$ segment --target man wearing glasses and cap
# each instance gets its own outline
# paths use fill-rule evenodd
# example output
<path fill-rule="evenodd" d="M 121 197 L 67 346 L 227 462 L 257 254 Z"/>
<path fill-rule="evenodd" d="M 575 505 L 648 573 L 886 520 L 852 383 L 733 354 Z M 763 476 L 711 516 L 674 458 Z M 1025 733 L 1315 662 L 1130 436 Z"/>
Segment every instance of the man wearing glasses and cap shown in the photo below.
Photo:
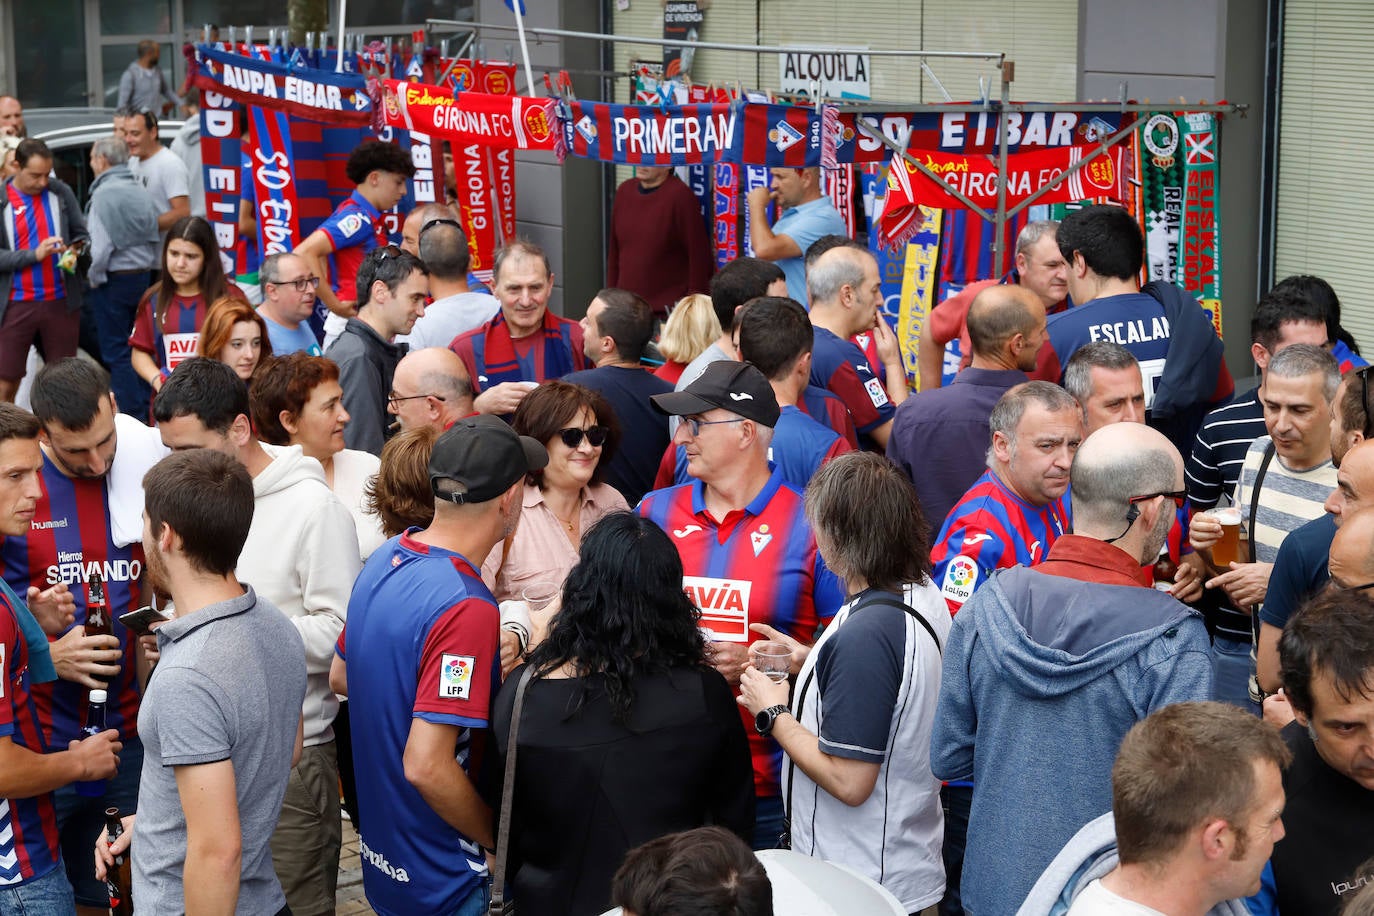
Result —
<path fill-rule="evenodd" d="M 1075 454 L 1071 468 L 1073 531 L 1057 538 L 1040 564 L 999 569 L 960 607 L 946 644 L 931 753 L 932 775 L 945 781 L 970 780 L 974 783 L 959 893 L 966 910 L 975 913 L 1014 913 L 1050 861 L 1081 827 L 1112 808 L 1110 770 L 1121 740 L 1134 723 L 1169 703 L 1210 699 L 1212 681 L 1207 632 L 1201 614 L 1152 587 L 1150 571 L 1141 564 L 1157 557 L 1185 494 L 1182 457 L 1163 434 L 1142 424 L 1115 422 L 1089 435 Z"/>
<path fill-rule="evenodd" d="M 367 740 L 356 741 L 354 755 L 359 794 L 364 889 L 370 904 L 381 913 L 486 913 L 485 848 L 496 844 L 492 813 L 477 792 L 468 770 L 470 734 L 488 727 L 490 702 L 500 681 L 498 606 L 478 573 L 489 552 L 518 528 L 525 475 L 547 465 L 547 451 L 537 440 L 519 436 L 497 417 L 478 416 L 457 421 L 436 443 L 428 465 L 436 512 L 429 528 L 402 533 L 374 552 L 357 580 L 349 606 L 350 622 L 339 642 L 330 675 L 331 687 L 349 695 L 353 721 L 366 724 Z"/>
<path fill-rule="evenodd" d="M 692 482 L 647 494 L 636 510 L 670 534 L 683 562 L 685 590 L 702 611 L 701 626 L 708 631 L 714 666 L 736 687 L 749 660 L 748 644 L 771 627 L 810 645 L 820 624 L 830 619 L 845 600 L 839 583 L 820 558 L 813 533 L 804 516 L 801 493 L 783 481 L 782 472 L 768 463 L 767 452 L 780 412 L 772 387 L 761 371 L 750 364 L 725 360 L 712 363 L 685 390 L 652 396 L 652 404 L 665 414 L 682 417 L 672 442 L 684 446 Z M 753 755 L 756 799 L 755 848 L 773 848 L 782 832 L 783 812 L 780 782 L 782 750 L 765 732 L 757 731 L 754 717 L 741 708 Z"/>
<path fill-rule="evenodd" d="M 320 344 L 309 324 L 308 320 L 314 309 L 321 278 L 313 274 L 305 260 L 299 256 L 288 252 L 272 254 L 262 263 L 261 276 L 263 291 L 263 300 L 257 311 L 265 321 L 274 356 L 283 356 L 293 352 L 303 352 L 313 356 L 321 356 Z"/>

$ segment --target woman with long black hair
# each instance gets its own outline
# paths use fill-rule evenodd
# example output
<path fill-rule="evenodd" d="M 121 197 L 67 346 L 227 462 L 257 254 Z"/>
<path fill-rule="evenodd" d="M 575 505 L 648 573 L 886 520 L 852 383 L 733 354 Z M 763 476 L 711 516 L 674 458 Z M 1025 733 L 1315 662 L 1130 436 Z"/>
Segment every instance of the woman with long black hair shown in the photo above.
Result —
<path fill-rule="evenodd" d="M 597 522 L 583 535 L 579 563 L 571 570 L 548 636 L 507 679 L 495 703 L 492 729 L 504 762 L 512 711 L 526 666 L 532 671 L 518 728 L 508 873 L 513 876 L 514 897 L 524 912 L 578 916 L 601 913 L 609 907 L 612 877 L 628 850 L 662 835 L 709 824 L 725 826 L 747 840 L 753 828 L 753 782 L 748 746 L 732 692 L 722 677 L 707 665 L 697 610 L 683 594 L 681 559 L 667 535 L 651 521 L 618 511 Z M 492 801 L 499 799 L 499 767 L 491 768 L 497 779 Z"/>

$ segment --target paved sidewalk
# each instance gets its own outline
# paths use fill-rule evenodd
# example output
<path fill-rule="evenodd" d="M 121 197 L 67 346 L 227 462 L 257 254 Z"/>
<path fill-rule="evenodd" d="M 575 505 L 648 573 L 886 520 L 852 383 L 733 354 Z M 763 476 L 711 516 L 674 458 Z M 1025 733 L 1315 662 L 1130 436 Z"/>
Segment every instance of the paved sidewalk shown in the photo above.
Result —
<path fill-rule="evenodd" d="M 336 896 L 336 916 L 373 916 L 374 912 L 367 903 L 363 891 L 359 854 L 359 840 L 351 822 L 345 818 L 342 824 L 342 848 Z"/>

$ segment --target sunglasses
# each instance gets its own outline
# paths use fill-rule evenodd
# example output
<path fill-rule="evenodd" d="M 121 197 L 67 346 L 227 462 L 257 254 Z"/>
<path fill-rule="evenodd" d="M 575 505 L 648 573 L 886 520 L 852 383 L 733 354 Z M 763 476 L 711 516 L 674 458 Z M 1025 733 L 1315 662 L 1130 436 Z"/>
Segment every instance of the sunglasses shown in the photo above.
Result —
<path fill-rule="evenodd" d="M 1162 496 L 1172 499 L 1175 504 L 1176 508 L 1181 509 L 1184 505 L 1187 498 L 1187 491 L 1162 491 L 1133 497 L 1128 500 L 1128 504 L 1133 504 L 1150 500 Z"/>
<path fill-rule="evenodd" d="M 433 227 L 445 225 L 462 230 L 461 224 L 456 220 L 449 218 L 434 218 L 424 223 L 419 231 L 418 235 L 422 236 Z"/>
<path fill-rule="evenodd" d="M 576 428 L 567 428 L 559 430 L 558 435 L 564 444 L 571 449 L 575 449 L 579 447 L 585 437 L 592 448 L 601 447 L 606 440 L 609 431 L 606 426 L 597 425 L 586 429 Z"/>

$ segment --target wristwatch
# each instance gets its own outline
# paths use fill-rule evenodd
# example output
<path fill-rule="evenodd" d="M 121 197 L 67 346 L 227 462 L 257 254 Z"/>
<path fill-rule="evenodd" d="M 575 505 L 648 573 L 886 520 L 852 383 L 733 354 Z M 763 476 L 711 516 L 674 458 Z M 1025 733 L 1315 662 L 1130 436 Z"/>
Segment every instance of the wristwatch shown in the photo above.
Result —
<path fill-rule="evenodd" d="M 766 737 L 770 734 L 778 717 L 782 714 L 791 712 L 786 705 L 774 705 L 759 712 L 755 717 L 755 728 L 758 734 Z"/>

